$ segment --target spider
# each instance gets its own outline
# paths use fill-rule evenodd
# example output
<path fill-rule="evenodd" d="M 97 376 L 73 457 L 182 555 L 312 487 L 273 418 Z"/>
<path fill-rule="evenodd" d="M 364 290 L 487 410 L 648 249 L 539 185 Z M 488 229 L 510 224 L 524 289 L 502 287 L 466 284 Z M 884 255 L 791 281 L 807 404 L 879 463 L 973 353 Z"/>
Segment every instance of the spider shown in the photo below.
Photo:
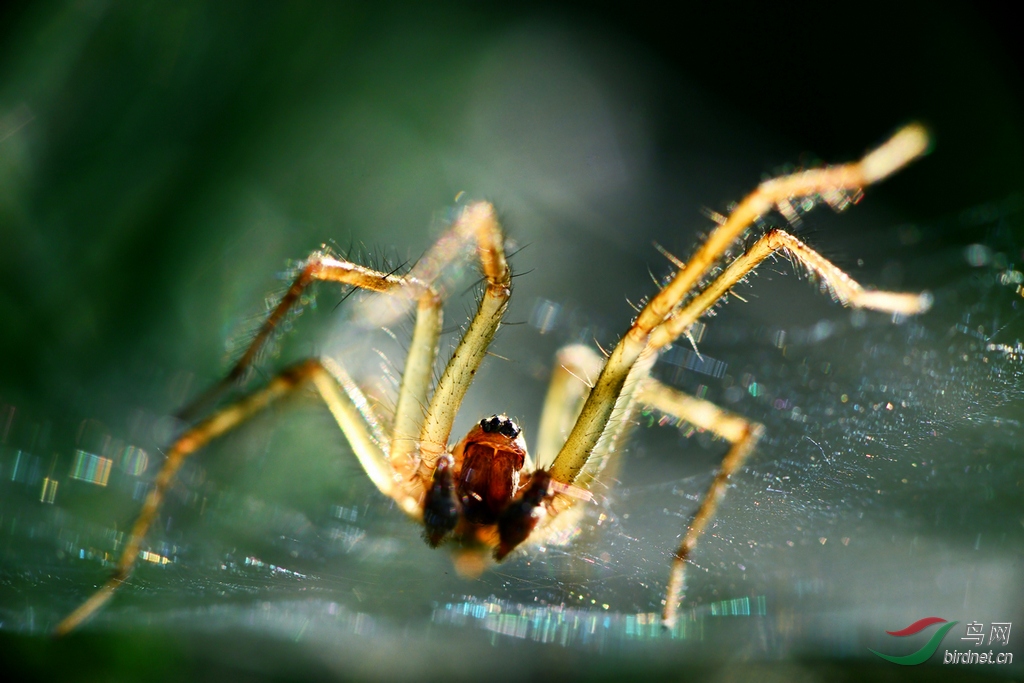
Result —
<path fill-rule="evenodd" d="M 512 275 L 504 251 L 504 237 L 491 204 L 482 202 L 467 204 L 451 226 L 405 276 L 380 272 L 318 250 L 302 263 L 298 275 L 227 376 L 184 410 L 186 414 L 210 413 L 175 439 L 137 518 L 113 576 L 55 628 L 59 635 L 73 630 L 105 604 L 130 575 L 147 532 L 156 517 L 169 486 L 185 459 L 272 403 L 311 384 L 322 397 L 372 484 L 422 527 L 429 546 L 452 545 L 457 570 L 470 576 L 528 545 L 542 543 L 574 528 L 606 464 L 623 450 L 633 414 L 641 405 L 655 409 L 728 441 L 730 448 L 692 517 L 671 563 L 662 613 L 663 626 L 673 626 L 683 597 L 687 561 L 725 494 L 731 477 L 743 466 L 764 431 L 763 426 L 658 382 L 650 373 L 660 353 L 689 331 L 696 321 L 766 258 L 780 250 L 815 275 L 834 298 L 846 305 L 906 316 L 923 312 L 930 307 L 931 295 L 868 290 L 791 234 L 771 228 L 711 278 L 712 270 L 758 218 L 774 209 L 791 218 L 796 199 L 804 208 L 822 200 L 838 209 L 860 198 L 861 189 L 886 177 L 926 152 L 929 142 L 924 128 L 912 123 L 856 162 L 806 170 L 764 181 L 723 218 L 686 263 L 673 259 L 677 272 L 644 306 L 607 357 L 581 344 L 560 350 L 541 416 L 534 459 L 528 452 L 521 427 L 502 413 L 483 417 L 462 440 L 450 443 L 453 421 L 507 309 Z M 312 358 L 284 369 L 265 385 L 223 408 L 210 408 L 244 377 L 270 336 L 313 281 L 329 281 L 384 294 L 391 301 L 416 305 L 414 328 L 390 425 L 337 358 Z M 485 279 L 479 306 L 443 372 L 430 390 L 442 323 L 442 300 L 436 282 L 442 271 L 473 248 Z"/>

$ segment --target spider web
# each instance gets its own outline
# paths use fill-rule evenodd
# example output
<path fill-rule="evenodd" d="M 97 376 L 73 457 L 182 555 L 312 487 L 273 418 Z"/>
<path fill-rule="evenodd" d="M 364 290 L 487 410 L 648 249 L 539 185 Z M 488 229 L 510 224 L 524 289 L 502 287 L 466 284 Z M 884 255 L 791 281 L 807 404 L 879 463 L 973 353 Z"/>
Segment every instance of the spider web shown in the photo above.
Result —
<path fill-rule="evenodd" d="M 771 657 L 797 647 L 842 654 L 859 638 L 852 625 L 870 620 L 900 624 L 921 610 L 983 621 L 1013 620 L 1005 605 L 1021 605 L 1019 559 L 1024 514 L 1019 504 L 1024 382 L 1024 325 L 1019 310 L 1018 270 L 966 251 L 953 283 L 936 291 L 936 308 L 928 316 L 894 325 L 878 316 L 846 311 L 804 327 L 754 328 L 723 315 L 710 326 L 701 349 L 724 365 L 700 374 L 663 363 L 660 378 L 765 424 L 767 434 L 748 465 L 738 474 L 715 522 L 693 553 L 682 617 L 669 638 L 710 657 L 730 653 L 736 641 Z M 446 553 L 427 550 L 414 526 L 369 486 L 326 413 L 312 400 L 288 408 L 289 420 L 270 414 L 211 448 L 211 455 L 185 466 L 134 578 L 96 620 L 97 627 L 119 630 L 138 623 L 195 629 L 248 629 L 278 637 L 315 633 L 319 656 L 333 662 L 332 652 L 353 652 L 362 637 L 399 642 L 412 628 L 435 653 L 450 650 L 453 632 L 470 642 L 554 642 L 576 649 L 639 653 L 640 643 L 660 638 L 657 619 L 671 555 L 725 447 L 705 436 L 658 425 L 658 414 L 641 414 L 616 486 L 591 505 L 578 534 L 568 546 L 537 548 L 472 580 L 456 577 Z M 76 516 L 49 506 L 30 505 L 49 474 L 24 441 L 32 430 L 9 410 L 3 454 L 4 524 L 11 533 L 1 577 L 6 597 L 0 616 L 5 628 L 39 633 L 81 600 L 81 587 L 104 576 L 124 539 L 124 526 L 145 489 L 145 478 L 129 472 L 128 446 L 104 450 L 119 453 L 103 495 L 107 513 Z M 59 482 L 72 495 L 86 496 L 84 474 Z"/>

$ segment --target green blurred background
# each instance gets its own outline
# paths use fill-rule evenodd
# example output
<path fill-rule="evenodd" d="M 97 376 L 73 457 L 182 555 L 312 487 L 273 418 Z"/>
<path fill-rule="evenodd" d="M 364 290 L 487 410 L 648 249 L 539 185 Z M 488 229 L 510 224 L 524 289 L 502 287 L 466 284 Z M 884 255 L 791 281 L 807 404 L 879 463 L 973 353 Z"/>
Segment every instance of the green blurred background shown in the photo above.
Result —
<path fill-rule="evenodd" d="M 651 242 L 684 256 L 707 225 L 700 208 L 723 210 L 764 176 L 793 164 L 852 159 L 906 121 L 923 121 L 935 136 L 934 154 L 875 190 L 846 216 L 818 210 L 802 234 L 861 280 L 880 286 L 947 292 L 935 337 L 956 326 L 1019 329 L 1019 299 L 985 295 L 985 282 L 957 290 L 979 267 L 1008 272 L 1023 259 L 1020 215 L 1024 173 L 1021 66 L 1012 20 L 994 5 L 911 3 L 878 7 L 721 4 L 697 9 L 590 3 L 124 3 L 84 1 L 7 4 L 0 12 L 0 388 L 4 477 L 16 480 L 15 453 L 37 452 L 41 474 L 68 469 L 73 449 L 102 452 L 104 440 L 132 440 L 159 449 L 162 417 L 222 373 L 241 330 L 279 288 L 286 263 L 333 239 L 339 249 L 395 265 L 417 258 L 437 234 L 458 194 L 495 201 L 516 247 L 517 289 L 509 321 L 529 323 L 540 305 L 557 304 L 567 320 L 555 334 L 541 335 L 532 323 L 506 328 L 496 350 L 511 362 L 490 362 L 471 401 L 485 413 L 505 411 L 533 421 L 557 345 L 578 338 L 612 342 L 644 295 L 665 266 Z M 767 276 L 757 281 L 758 304 L 722 314 L 723 329 L 800 330 L 840 313 L 796 278 Z M 10 579 L 35 561 L 19 530 L 0 522 L 8 541 L 8 631 L 44 630 L 103 570 L 66 579 L 60 601 L 28 619 L 23 612 L 49 590 L 44 578 Z M 315 467 L 332 467 L 341 445 L 306 461 L 301 432 L 293 443 L 268 427 L 250 438 L 280 440 L 295 458 L 267 466 L 274 472 L 298 469 L 282 495 L 301 508 L 305 481 L 333 501 L 354 494 Z M 330 345 L 325 336 L 347 312 L 339 294 L 322 287 L 318 316 L 307 316 L 280 351 L 284 357 L 303 357 Z M 137 504 L 129 492 L 112 501 L 69 481 L 57 505 L 98 524 L 125 524 Z M 137 659 L 99 662 L 89 675 L 138 675 L 151 659 L 189 656 L 146 640 Z M 2 519 L 20 520 L 38 499 L 10 485 Z M 87 649 L 121 652 L 115 620 L 112 638 L 61 646 L 70 662 Z M 47 646 L 32 640 L 7 642 L 27 665 L 39 665 Z M 458 297 L 449 314 L 450 338 L 472 300 Z M 242 476 L 241 490 L 275 477 L 261 470 Z M 751 333 L 732 350 L 740 359 L 757 337 Z M 697 469 L 714 467 L 715 451 L 697 456 Z M 965 247 L 984 244 L 978 260 L 965 262 Z M 656 466 L 639 486 L 665 476 Z M 673 659 L 646 662 L 672 672 Z M 400 649 L 404 640 L 392 634 L 382 640 Z M 213 657 L 230 673 L 237 661 Z M 999 493 L 992 509 L 1013 504 Z M 1019 381 L 1004 395 L 1019 400 Z M 316 435 L 329 433 L 314 415 Z"/>
<path fill-rule="evenodd" d="M 328 239 L 398 249 L 400 259 L 417 255 L 429 242 L 429 219 L 464 189 L 470 196 L 557 205 L 558 219 L 580 225 L 579 262 L 614 238 L 587 223 L 617 224 L 649 261 L 649 233 L 679 236 L 680 250 L 703 223 L 696 209 L 735 200 L 763 174 L 808 152 L 828 160 L 851 158 L 907 120 L 922 120 L 933 129 L 940 153 L 880 190 L 885 202 L 922 222 L 1011 194 L 1023 185 L 1020 72 L 1001 37 L 1000 18 L 954 3 L 897 5 L 884 12 L 825 8 L 757 9 L 737 4 L 702 13 L 568 4 L 387 3 L 375 8 L 351 3 L 43 3 L 7 8 L 2 23 L 2 151 L 0 211 L 4 248 L 0 265 L 4 393 L 17 405 L 84 409 L 106 379 L 133 358 L 163 358 L 165 363 L 209 374 L 230 319 L 272 285 L 271 275 Z M 657 201 L 659 225 L 638 229 L 630 211 Z M 623 294 L 599 289 L 581 303 L 596 307 Z M 689 201 L 668 217 L 662 207 L 683 204 L 660 196 L 676 189 Z M 703 170 L 699 178 L 676 178 L 682 164 Z M 512 222 L 512 234 L 532 228 Z M 856 251 L 839 241 L 838 254 Z"/>

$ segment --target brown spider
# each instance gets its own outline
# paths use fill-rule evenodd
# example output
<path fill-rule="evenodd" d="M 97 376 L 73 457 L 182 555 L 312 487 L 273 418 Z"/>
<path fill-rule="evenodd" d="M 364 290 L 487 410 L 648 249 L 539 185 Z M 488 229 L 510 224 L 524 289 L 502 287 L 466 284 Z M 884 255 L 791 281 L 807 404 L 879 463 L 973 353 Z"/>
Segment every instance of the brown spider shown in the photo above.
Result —
<path fill-rule="evenodd" d="M 450 446 L 451 424 L 502 320 L 510 294 L 511 273 L 505 258 L 503 234 L 490 203 L 468 204 L 452 226 L 405 276 L 383 273 L 315 251 L 239 361 L 221 382 L 193 403 L 188 413 L 201 412 L 244 376 L 268 338 L 313 281 L 331 281 L 383 293 L 396 302 L 417 302 L 415 325 L 391 424 L 385 428 L 379 412 L 336 358 L 312 358 L 284 370 L 262 388 L 200 420 L 174 442 L 137 519 L 113 577 L 57 626 L 56 633 L 68 633 L 97 611 L 129 576 L 146 534 L 179 467 L 187 457 L 272 403 L 310 382 L 322 396 L 372 483 L 424 528 L 429 545 L 452 544 L 458 570 L 472 575 L 527 543 L 540 543 L 577 525 L 591 486 L 600 479 L 606 462 L 622 450 L 634 410 L 642 404 L 668 414 L 733 444 L 693 517 L 672 562 L 662 614 L 663 625 L 673 625 L 682 596 L 687 559 L 715 513 L 732 475 L 746 462 L 764 427 L 659 383 L 649 375 L 659 353 L 675 341 L 762 261 L 779 249 L 806 267 L 842 304 L 910 316 L 928 309 L 930 295 L 867 290 L 823 257 L 783 230 L 771 229 L 700 290 L 702 279 L 757 218 L 774 209 L 791 216 L 793 199 L 821 200 L 841 209 L 866 186 L 881 180 L 927 151 L 928 136 L 921 126 L 909 125 L 857 162 L 803 171 L 765 181 L 733 209 L 675 275 L 644 307 L 607 358 L 580 344 L 561 350 L 542 413 L 534 459 L 529 455 L 520 427 L 502 414 L 484 418 L 459 442 Z M 474 244 L 486 284 L 479 307 L 431 394 L 431 381 L 441 327 L 442 301 L 434 284 L 441 272 Z"/>

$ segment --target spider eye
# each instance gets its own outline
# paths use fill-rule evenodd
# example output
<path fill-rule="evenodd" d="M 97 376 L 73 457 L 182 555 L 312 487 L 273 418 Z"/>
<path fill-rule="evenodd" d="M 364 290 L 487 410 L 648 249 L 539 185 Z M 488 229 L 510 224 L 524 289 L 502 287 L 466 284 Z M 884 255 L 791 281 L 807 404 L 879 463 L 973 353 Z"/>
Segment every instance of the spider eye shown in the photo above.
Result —
<path fill-rule="evenodd" d="M 513 421 L 504 415 L 496 415 L 481 420 L 480 425 L 484 432 L 489 433 L 498 433 L 509 438 L 516 438 L 521 432 L 520 427 Z"/>

